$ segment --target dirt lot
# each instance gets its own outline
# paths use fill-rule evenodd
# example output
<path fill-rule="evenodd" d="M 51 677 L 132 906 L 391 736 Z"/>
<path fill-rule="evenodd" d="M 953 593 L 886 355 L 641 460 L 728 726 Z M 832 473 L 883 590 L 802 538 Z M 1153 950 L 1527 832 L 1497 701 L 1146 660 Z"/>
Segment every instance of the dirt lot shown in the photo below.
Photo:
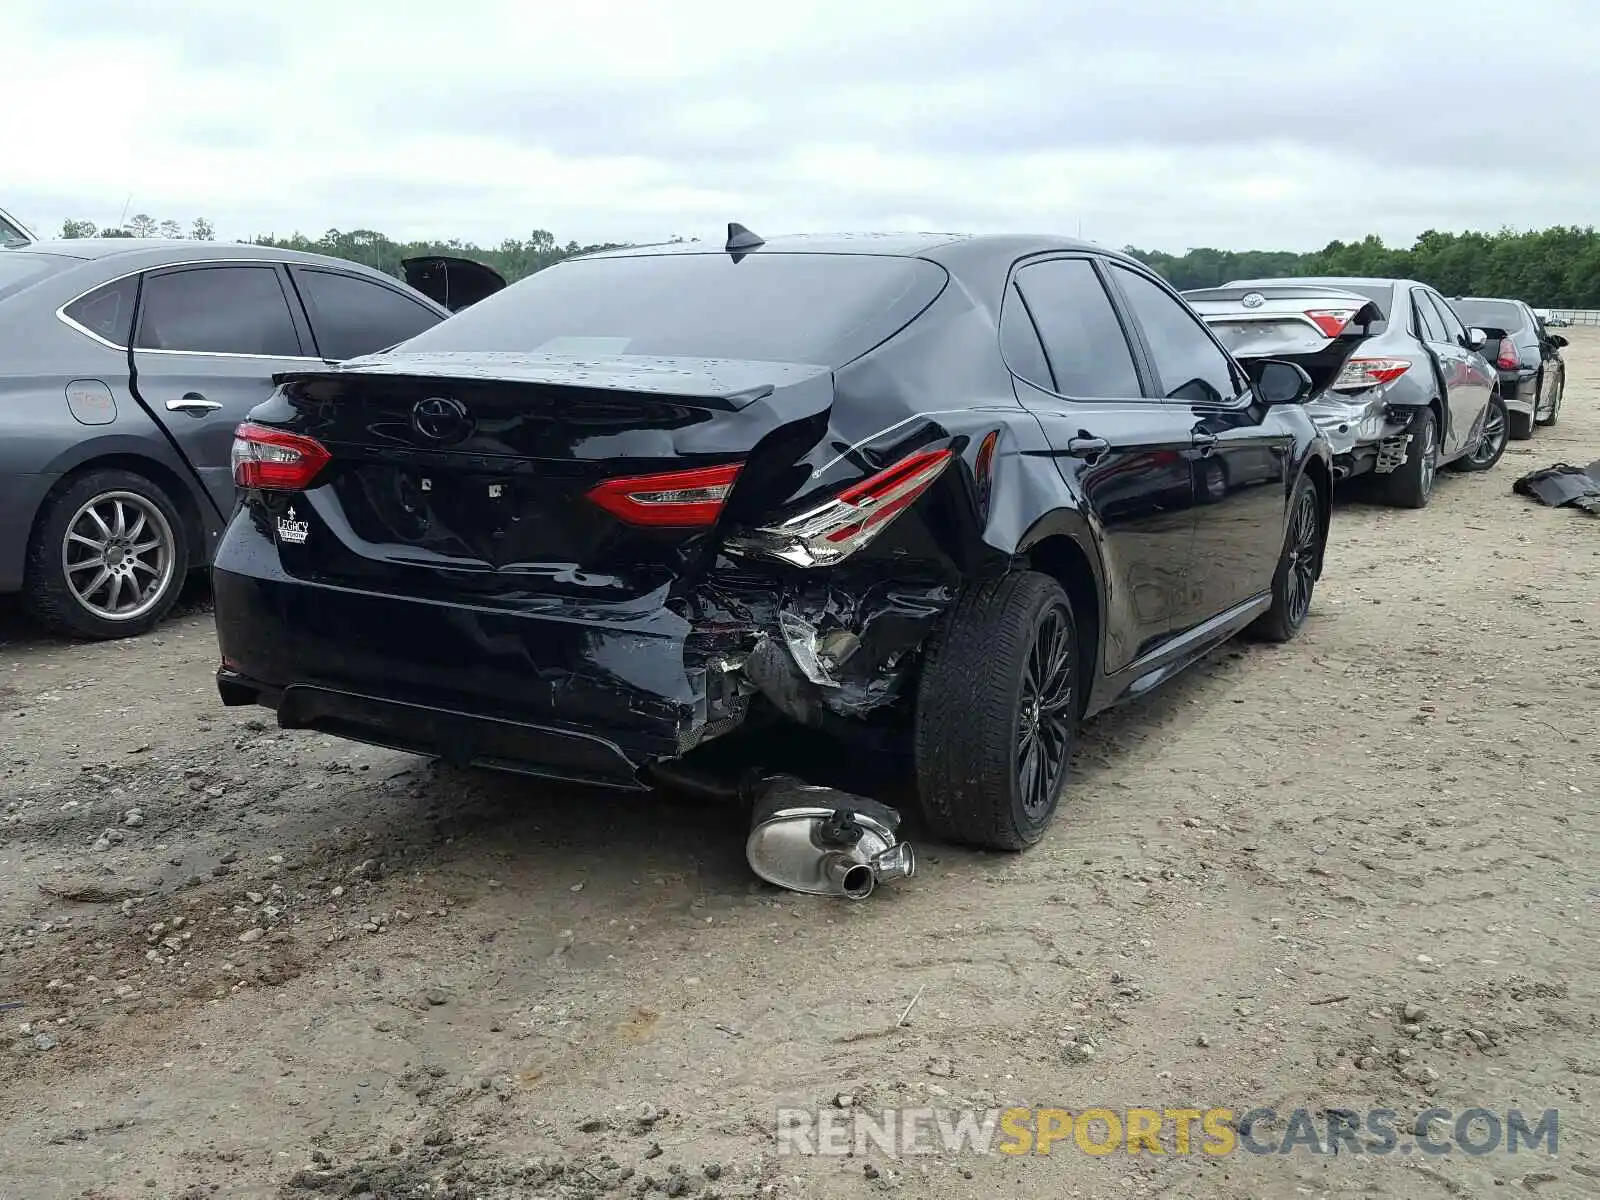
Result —
<path fill-rule="evenodd" d="M 1531 467 L 1600 457 L 1600 335 L 1574 330 L 1564 418 L 1484 476 L 1445 475 L 1432 505 L 1420 514 L 1341 503 L 1309 629 L 1293 646 L 1229 648 L 1149 700 L 1091 723 L 1063 812 L 1044 845 L 1017 858 L 924 845 L 919 875 L 858 905 L 788 895 L 751 882 L 738 817 L 694 803 L 565 793 L 277 728 L 259 711 L 221 709 L 213 690 L 214 640 L 203 606 L 137 643 L 74 647 L 40 638 L 0 615 L 0 1000 L 24 1004 L 0 1016 L 0 1197 L 616 1196 L 639 1194 L 749 1196 L 1389 1196 L 1593 1195 L 1600 1191 L 1600 815 L 1600 522 L 1511 496 L 1511 480 Z M 1064 1145 L 1047 1157 L 780 1158 L 772 1132 L 776 1104 L 831 1105 L 841 1093 L 859 1105 L 1272 1106 L 1560 1110 L 1559 1155 L 1090 1155 Z"/>

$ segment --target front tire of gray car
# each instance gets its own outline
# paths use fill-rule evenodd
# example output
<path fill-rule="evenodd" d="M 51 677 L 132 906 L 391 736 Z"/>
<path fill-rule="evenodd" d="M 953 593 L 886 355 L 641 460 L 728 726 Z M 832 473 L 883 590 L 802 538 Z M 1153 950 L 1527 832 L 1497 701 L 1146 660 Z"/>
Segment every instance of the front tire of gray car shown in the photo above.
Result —
<path fill-rule="evenodd" d="M 24 606 L 37 623 L 56 634 L 94 640 L 110 640 L 141 635 L 162 620 L 174 605 L 187 575 L 189 560 L 184 521 L 166 491 L 146 477 L 125 470 L 100 468 L 70 479 L 46 500 L 30 540 L 23 590 Z"/>
<path fill-rule="evenodd" d="M 916 775 L 923 813 L 931 832 L 942 840 L 987 849 L 1019 851 L 1041 840 L 1057 809 L 1081 717 L 1078 633 L 1071 602 L 1059 583 L 1044 574 L 1023 571 L 971 586 L 959 597 L 925 656 L 918 688 L 914 736 Z"/>
<path fill-rule="evenodd" d="M 1378 477 L 1382 498 L 1395 507 L 1422 509 L 1428 504 L 1437 472 L 1438 442 L 1436 417 L 1431 409 L 1424 409 L 1415 420 L 1405 461 L 1392 473 Z"/>

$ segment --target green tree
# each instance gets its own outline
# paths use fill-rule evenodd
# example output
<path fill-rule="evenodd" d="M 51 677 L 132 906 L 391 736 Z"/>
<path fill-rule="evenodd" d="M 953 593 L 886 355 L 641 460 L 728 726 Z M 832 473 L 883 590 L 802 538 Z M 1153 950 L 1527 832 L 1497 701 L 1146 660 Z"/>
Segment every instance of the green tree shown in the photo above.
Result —
<path fill-rule="evenodd" d="M 63 222 L 60 238 L 65 239 L 91 238 L 96 236 L 97 229 L 94 223 L 89 221 L 74 220 L 69 218 Z"/>
<path fill-rule="evenodd" d="M 178 221 L 169 219 L 159 222 L 159 232 L 161 237 L 171 239 L 182 239 L 184 235 L 183 227 Z"/>
<path fill-rule="evenodd" d="M 192 223 L 189 235 L 191 239 L 199 241 L 209 241 L 214 240 L 214 228 L 209 220 L 202 217 L 195 219 Z"/>
<path fill-rule="evenodd" d="M 141 213 L 132 217 L 128 224 L 128 228 L 132 236 L 140 238 L 148 238 L 156 235 L 158 228 L 158 222 L 151 216 Z"/>

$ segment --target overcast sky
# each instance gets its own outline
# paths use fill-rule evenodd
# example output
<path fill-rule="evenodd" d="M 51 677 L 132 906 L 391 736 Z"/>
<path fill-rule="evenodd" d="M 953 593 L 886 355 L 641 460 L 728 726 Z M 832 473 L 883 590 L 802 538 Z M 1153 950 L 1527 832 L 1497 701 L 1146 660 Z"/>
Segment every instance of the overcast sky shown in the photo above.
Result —
<path fill-rule="evenodd" d="M 213 221 L 221 238 L 367 227 L 401 239 L 460 237 L 485 244 L 547 228 L 561 241 L 637 241 L 710 234 L 735 219 L 762 233 L 847 229 L 1075 232 L 1110 246 L 1308 249 L 1372 232 L 1405 244 L 1422 230 L 1600 222 L 1600 0 L 795 0 L 779 6 L 755 0 L 450 0 L 268 0 L 7 0 L 0 15 L 0 206 L 52 234 L 68 215 L 110 225 L 129 213 Z"/>

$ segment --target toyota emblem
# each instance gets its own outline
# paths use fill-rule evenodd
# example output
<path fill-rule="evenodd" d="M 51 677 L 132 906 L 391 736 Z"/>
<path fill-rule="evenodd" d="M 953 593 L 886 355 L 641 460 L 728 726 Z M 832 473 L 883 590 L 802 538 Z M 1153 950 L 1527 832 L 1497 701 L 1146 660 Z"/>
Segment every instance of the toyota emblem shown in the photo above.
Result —
<path fill-rule="evenodd" d="M 417 432 L 424 437 L 437 442 L 453 442 L 461 440 L 472 431 L 473 422 L 464 404 L 453 397 L 430 397 L 420 401 L 413 407 L 412 422 Z"/>

